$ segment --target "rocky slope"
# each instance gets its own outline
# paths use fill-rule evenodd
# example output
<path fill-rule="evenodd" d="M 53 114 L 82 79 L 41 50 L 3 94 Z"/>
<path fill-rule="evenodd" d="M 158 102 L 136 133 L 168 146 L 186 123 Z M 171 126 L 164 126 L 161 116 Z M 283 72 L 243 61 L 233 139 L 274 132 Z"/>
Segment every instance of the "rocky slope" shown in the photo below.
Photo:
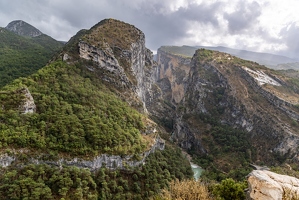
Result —
<path fill-rule="evenodd" d="M 192 59 L 187 57 L 159 49 L 158 52 L 158 66 L 157 82 L 162 92 L 162 96 L 170 105 L 163 104 L 160 109 L 167 107 L 172 107 L 171 112 L 162 112 L 162 115 L 157 115 L 157 110 L 153 110 L 151 113 L 161 121 L 165 119 L 172 122 L 172 139 L 185 149 L 205 154 L 213 151 L 213 145 L 222 145 L 213 128 L 217 121 L 221 123 L 216 126 L 227 126 L 244 131 L 244 139 L 249 141 L 251 148 L 243 151 L 249 152 L 250 162 L 258 162 L 275 163 L 280 159 L 285 156 L 296 160 L 298 156 L 299 135 L 298 137 L 297 125 L 299 111 L 297 106 L 298 102 L 298 92 L 290 88 L 291 84 L 288 77 L 280 73 L 268 69 L 253 62 L 242 60 L 228 54 L 206 50 L 197 50 Z"/>
<path fill-rule="evenodd" d="M 17 20 L 10 22 L 5 28 L 8 30 L 13 32 L 17 34 L 22 36 L 35 37 L 42 35 L 43 33 L 36 28 L 29 24 L 21 20 Z"/>

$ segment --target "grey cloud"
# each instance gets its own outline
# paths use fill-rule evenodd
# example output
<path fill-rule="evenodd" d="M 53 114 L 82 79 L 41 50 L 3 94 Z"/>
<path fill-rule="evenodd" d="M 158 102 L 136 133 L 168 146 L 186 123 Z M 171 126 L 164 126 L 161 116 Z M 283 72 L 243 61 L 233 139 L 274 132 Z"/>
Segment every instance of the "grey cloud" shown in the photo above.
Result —
<path fill-rule="evenodd" d="M 280 53 L 286 54 L 285 55 L 290 57 L 299 59 L 299 42 L 298 38 L 299 32 L 299 26 L 295 24 L 297 23 L 293 23 L 285 27 L 281 30 L 280 35 L 282 36 L 282 40 L 285 41 L 286 44 L 288 48 L 286 51 Z"/>
<path fill-rule="evenodd" d="M 238 0 L 235 11 L 231 13 L 226 13 L 222 8 L 227 6 L 222 0 L 212 1 L 203 1 L 200 5 L 196 4 L 194 0 L 187 0 L 185 6 L 178 8 L 174 13 L 170 8 L 170 4 L 174 3 L 174 0 L 132 0 L 128 1 L 118 0 L 62 0 L 0 0 L 0 26 L 6 26 L 10 21 L 18 19 L 24 20 L 42 31 L 56 39 L 66 41 L 81 29 L 88 29 L 100 21 L 106 18 L 114 18 L 134 25 L 145 33 L 146 37 L 146 46 L 154 51 L 162 45 L 184 45 L 180 42 L 193 36 L 188 34 L 188 30 L 206 35 L 204 31 L 209 31 L 215 33 L 220 33 L 218 38 L 223 38 L 223 43 L 217 45 L 231 46 L 225 40 L 227 36 L 233 35 L 238 37 L 239 34 L 245 36 L 263 38 L 265 42 L 281 44 L 285 41 L 274 41 L 278 38 L 271 37 L 262 27 L 258 26 L 258 18 L 262 12 L 262 8 L 257 2 L 253 2 Z M 289 29 L 281 32 L 283 40 L 286 40 L 290 50 L 299 52 L 298 45 L 294 36 L 299 34 L 298 29 L 294 26 Z M 228 27 L 219 25 L 223 23 L 223 19 L 228 21 Z M 242 41 L 235 40 L 240 47 Z M 200 44 L 193 44 L 191 40 L 188 45 L 202 45 Z M 195 29 L 195 27 L 204 27 L 201 29 Z M 205 41 L 205 38 L 200 38 L 200 41 Z"/>
<path fill-rule="evenodd" d="M 255 22 L 256 24 L 257 19 L 261 14 L 261 9 L 260 5 L 256 2 L 249 3 L 245 1 L 240 0 L 238 4 L 237 10 L 230 14 L 226 13 L 225 12 L 224 17 L 228 22 L 228 27 L 231 34 L 236 34 L 241 32 L 244 30 L 248 29 L 254 25 Z"/>
<path fill-rule="evenodd" d="M 143 5 L 134 13 L 138 16 L 139 20 L 135 22 L 135 25 L 145 32 L 150 49 L 156 49 L 162 45 L 170 45 L 175 43 L 183 38 L 190 37 L 187 33 L 187 30 L 191 29 L 192 23 L 190 22 L 194 22 L 206 24 L 211 24 L 216 27 L 218 25 L 218 21 L 215 15 L 221 4 L 222 3 L 217 3 L 209 5 L 205 4 L 201 4 L 199 5 L 190 3 L 187 8 L 179 8 L 176 12 L 166 13 L 160 12 L 159 7 L 163 8 L 164 4 L 158 2 L 152 5 Z M 156 11 L 148 11 L 153 9 Z M 203 30 L 197 30 L 200 31 L 205 31 Z"/>
<path fill-rule="evenodd" d="M 100 0 L 102 1 L 90 0 L 83 1 L 75 0 L 45 0 L 41 1 L 37 0 L 28 1 L 4 0 L 0 4 L 1 8 L 6 8 L 4 11 L 8 16 L 10 12 L 11 19 L 6 24 L 15 19 L 21 19 L 31 24 L 39 29 L 43 32 L 59 40 L 67 40 L 78 31 L 81 29 L 87 29 L 103 19 L 108 18 L 115 18 L 132 24 L 143 31 L 146 35 L 147 45 L 150 49 L 156 50 L 159 46 L 167 44 L 172 44 L 184 38 L 190 36 L 186 33 L 191 27 L 190 22 L 194 22 L 207 24 L 211 24 L 218 27 L 218 22 L 215 14 L 218 10 L 221 3 L 214 3 L 210 5 L 203 3 L 199 5 L 190 2 L 186 4 L 187 8 L 180 8 L 175 12 L 171 12 L 169 6 L 172 0 L 166 0 L 162 1 L 158 0 L 147 1 L 143 0 L 131 0 L 130 3 L 118 0 Z"/>

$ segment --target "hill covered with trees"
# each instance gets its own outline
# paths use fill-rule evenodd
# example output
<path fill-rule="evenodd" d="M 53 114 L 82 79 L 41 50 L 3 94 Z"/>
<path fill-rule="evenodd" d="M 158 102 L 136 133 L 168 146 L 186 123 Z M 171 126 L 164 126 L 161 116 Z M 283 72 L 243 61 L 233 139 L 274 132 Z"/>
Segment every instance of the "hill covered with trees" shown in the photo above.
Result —
<path fill-rule="evenodd" d="M 4 28 L 0 28 L 0 87 L 1 87 L 15 79 L 19 77 L 25 77 L 35 72 L 39 69 L 46 65 L 51 58 L 56 53 L 63 47 L 63 43 L 59 42 L 48 36 L 44 34 L 39 35 L 35 37 L 23 36 L 17 34 Z"/>

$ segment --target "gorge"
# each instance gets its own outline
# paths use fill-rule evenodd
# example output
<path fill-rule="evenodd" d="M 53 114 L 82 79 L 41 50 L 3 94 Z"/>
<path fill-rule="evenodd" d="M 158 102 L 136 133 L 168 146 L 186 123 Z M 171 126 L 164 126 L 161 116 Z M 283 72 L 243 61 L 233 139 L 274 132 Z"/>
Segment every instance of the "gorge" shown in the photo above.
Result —
<path fill-rule="evenodd" d="M 67 170 L 78 172 L 87 169 L 99 178 L 87 180 L 91 192 L 96 198 L 102 195 L 121 195 L 125 191 L 122 197 L 130 199 L 131 192 L 137 199 L 148 198 L 167 186 L 171 180 L 189 178 L 193 176 L 189 162 L 182 154 L 178 146 L 193 157 L 192 162 L 204 168 L 203 175 L 207 178 L 218 181 L 230 178 L 241 181 L 251 170 L 249 163 L 272 166 L 277 166 L 283 163 L 296 163 L 299 158 L 299 137 L 297 132 L 299 116 L 299 88 L 297 82 L 285 73 L 269 69 L 252 61 L 246 61 L 228 54 L 199 48 L 192 57 L 172 51 L 172 47 L 164 46 L 158 49 L 157 61 L 153 60 L 152 52 L 145 47 L 145 34 L 132 25 L 113 19 L 105 19 L 88 30 L 80 30 L 45 67 L 27 77 L 20 78 L 1 88 L 0 95 L 0 134 L 1 149 L 0 164 L 3 168 L 3 181 L 17 181 L 8 185 L 19 184 L 18 177 L 23 177 L 23 173 L 42 173 L 40 167 L 51 171 L 48 165 L 53 166 L 57 173 Z M 52 188 L 58 198 L 64 198 L 63 187 L 59 189 Z M 43 184 L 49 182 L 54 172 L 48 173 Z M 78 190 L 82 189 L 80 184 L 70 178 Z M 5 176 L 14 176 L 13 180 Z M 74 192 L 69 188 L 68 194 Z M 87 192 L 83 198 L 88 199 Z"/>

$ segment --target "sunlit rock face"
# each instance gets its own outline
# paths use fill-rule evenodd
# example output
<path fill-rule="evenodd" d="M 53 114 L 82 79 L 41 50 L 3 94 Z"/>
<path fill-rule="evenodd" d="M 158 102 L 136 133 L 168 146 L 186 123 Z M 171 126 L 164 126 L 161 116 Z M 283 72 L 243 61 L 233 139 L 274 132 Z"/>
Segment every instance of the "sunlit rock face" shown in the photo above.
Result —
<path fill-rule="evenodd" d="M 299 179 L 290 176 L 282 175 L 265 170 L 255 170 L 250 173 L 248 178 L 250 198 L 254 200 L 275 200 L 288 199 L 292 199 L 292 197 L 298 197 L 299 193 Z"/>

